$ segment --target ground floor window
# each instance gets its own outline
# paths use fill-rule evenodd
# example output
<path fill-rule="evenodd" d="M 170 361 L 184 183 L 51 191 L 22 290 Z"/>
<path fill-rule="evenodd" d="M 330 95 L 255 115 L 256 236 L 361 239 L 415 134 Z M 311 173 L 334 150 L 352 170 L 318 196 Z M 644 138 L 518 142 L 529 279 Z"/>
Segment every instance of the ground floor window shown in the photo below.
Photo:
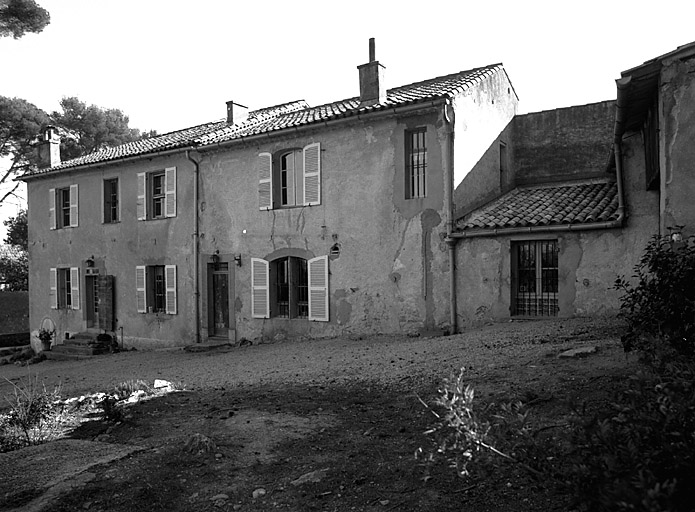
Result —
<path fill-rule="evenodd" d="M 558 253 L 557 240 L 539 240 L 535 241 L 512 242 L 512 315 L 521 316 L 556 316 L 558 311 Z"/>
<path fill-rule="evenodd" d="M 136 267 L 136 299 L 138 312 L 145 313 L 160 313 L 177 314 L 176 297 L 177 292 L 176 279 L 176 265 L 150 265 Z"/>
<path fill-rule="evenodd" d="M 71 268 L 51 268 L 49 281 L 50 285 L 49 296 L 52 309 L 80 309 L 80 277 L 79 268 L 73 267 Z"/>
<path fill-rule="evenodd" d="M 307 260 L 301 257 L 289 256 L 270 260 L 251 258 L 252 300 L 252 318 L 304 318 L 317 321 L 329 321 L 328 292 L 328 256 L 321 256 Z"/>
<path fill-rule="evenodd" d="M 307 260 L 296 257 L 287 257 L 271 261 L 271 274 L 274 274 L 275 282 L 275 296 L 271 298 L 271 316 L 286 318 L 308 318 L 308 283 Z"/>

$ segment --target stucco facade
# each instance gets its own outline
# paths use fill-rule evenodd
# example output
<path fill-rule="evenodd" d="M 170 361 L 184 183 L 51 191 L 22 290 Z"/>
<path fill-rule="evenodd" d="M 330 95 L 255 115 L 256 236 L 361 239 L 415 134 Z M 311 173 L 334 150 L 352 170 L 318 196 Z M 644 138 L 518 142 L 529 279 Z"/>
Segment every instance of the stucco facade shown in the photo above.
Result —
<path fill-rule="evenodd" d="M 264 131 L 258 123 L 297 118 L 296 114 L 325 112 L 326 106 L 312 110 L 301 102 L 276 108 L 281 114 L 260 111 L 247 122 L 192 128 L 198 138 L 179 149 L 127 156 L 127 148 L 114 150 L 116 157 L 93 155 L 77 162 L 66 162 L 28 177 L 31 271 L 30 285 L 32 329 L 48 318 L 55 324 L 58 340 L 78 332 L 114 332 L 125 347 L 150 348 L 181 345 L 217 339 L 262 341 L 347 334 L 441 332 L 450 330 L 450 254 L 445 240 L 455 177 L 466 175 L 516 114 L 517 98 L 502 66 L 495 65 L 446 77 L 448 86 L 453 77 L 463 83 L 432 97 L 431 89 L 440 79 L 403 87 L 406 92 L 429 86 L 423 100 L 399 99 L 399 88 L 388 100 L 390 107 L 369 98 L 342 102 L 361 114 L 332 116 L 329 121 Z M 276 168 L 288 154 L 297 154 L 297 166 L 308 166 L 306 148 L 318 149 L 319 191 L 314 201 L 284 204 L 285 174 Z M 281 301 L 280 274 L 306 262 L 309 266 L 309 314 L 299 306 Z M 166 170 L 165 189 L 173 187 L 175 211 L 153 218 L 141 208 L 153 208 L 153 176 Z M 94 276 L 111 276 L 113 321 L 107 327 L 93 317 L 93 298 L 103 292 Z M 417 133 L 426 169 L 414 193 L 409 178 L 412 133 Z M 60 225 L 61 199 L 74 186 L 77 225 Z M 107 182 L 118 180 L 118 221 L 105 223 Z M 312 262 L 326 261 L 327 286 L 313 290 Z M 273 181 L 270 203 L 263 191 L 262 162 L 269 162 Z M 327 293 L 325 314 L 311 316 L 313 293 Z M 161 136 L 165 143 L 189 136 L 184 132 Z M 155 291 L 155 279 L 162 283 L 161 292 Z M 310 185 L 296 181 L 297 191 Z M 162 303 L 152 302 L 158 292 Z"/>

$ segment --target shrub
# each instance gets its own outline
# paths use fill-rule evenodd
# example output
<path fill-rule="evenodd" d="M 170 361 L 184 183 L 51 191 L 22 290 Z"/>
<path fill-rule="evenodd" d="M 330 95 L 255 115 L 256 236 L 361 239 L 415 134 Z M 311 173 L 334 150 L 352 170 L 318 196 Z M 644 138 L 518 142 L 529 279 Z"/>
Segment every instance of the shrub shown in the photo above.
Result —
<path fill-rule="evenodd" d="M 152 388 L 146 381 L 138 379 L 139 380 L 131 380 L 125 381 L 115 386 L 115 394 L 118 399 L 124 399 L 129 397 L 133 393 L 137 391 L 143 391 L 148 394 L 152 394 Z"/>
<path fill-rule="evenodd" d="M 43 383 L 39 383 L 38 377 L 34 376 L 26 381 L 20 380 L 19 385 L 8 380 L 13 387 L 13 393 L 5 397 L 10 409 L 8 414 L 3 418 L 0 434 L 5 440 L 2 444 L 9 446 L 20 444 L 26 445 L 43 443 L 53 435 L 61 408 L 60 403 L 60 388 L 56 387 L 53 391 L 48 391 Z"/>
<path fill-rule="evenodd" d="M 670 348 L 683 355 L 693 356 L 695 352 L 695 239 L 691 237 L 685 241 L 679 240 L 680 232 L 679 228 L 672 236 L 653 236 L 639 262 L 635 267 L 634 284 L 620 276 L 616 281 L 614 287 L 624 293 L 621 298 L 620 315 L 628 321 L 628 328 L 622 340 L 625 351 L 636 349 L 649 358 L 654 356 L 663 342 Z"/>
<path fill-rule="evenodd" d="M 578 449 L 570 478 L 576 483 L 575 489 L 583 510 L 617 511 L 622 510 L 653 512 L 668 511 L 690 511 L 695 500 L 695 365 L 674 362 L 655 371 L 645 371 L 631 378 L 627 388 L 608 410 L 583 423 L 582 428 L 576 431 L 575 445 Z"/>

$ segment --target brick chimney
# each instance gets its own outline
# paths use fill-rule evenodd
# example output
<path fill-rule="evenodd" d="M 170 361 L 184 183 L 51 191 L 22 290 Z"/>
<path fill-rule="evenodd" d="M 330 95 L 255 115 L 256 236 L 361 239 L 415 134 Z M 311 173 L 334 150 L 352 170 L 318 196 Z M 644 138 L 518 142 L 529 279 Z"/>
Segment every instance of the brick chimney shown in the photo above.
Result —
<path fill-rule="evenodd" d="M 60 136 L 58 135 L 56 127 L 49 125 L 44 129 L 41 140 L 38 145 L 38 165 L 40 169 L 48 168 L 60 165 L 61 161 L 60 152 Z"/>
<path fill-rule="evenodd" d="M 234 124 L 240 124 L 248 118 L 248 107 L 238 104 L 233 101 L 227 101 L 227 123 L 231 125 Z"/>
<path fill-rule="evenodd" d="M 360 107 L 373 105 L 386 102 L 386 89 L 384 81 L 384 71 L 385 67 L 375 60 L 375 38 L 369 38 L 369 63 L 358 66 L 360 86 Z"/>

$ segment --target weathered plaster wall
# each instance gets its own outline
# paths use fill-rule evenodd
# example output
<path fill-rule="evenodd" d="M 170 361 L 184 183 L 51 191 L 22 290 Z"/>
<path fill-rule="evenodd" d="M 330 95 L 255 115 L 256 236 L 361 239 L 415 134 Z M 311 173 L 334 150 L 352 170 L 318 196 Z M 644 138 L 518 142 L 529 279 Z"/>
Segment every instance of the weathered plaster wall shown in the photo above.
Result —
<path fill-rule="evenodd" d="M 201 154 L 201 252 L 203 261 L 215 252 L 241 255 L 242 265 L 235 270 L 235 307 L 237 336 L 251 339 L 300 336 L 315 337 L 345 333 L 412 332 L 443 325 L 448 319 L 448 298 L 438 298 L 446 289 L 446 252 L 439 238 L 444 216 L 442 156 L 445 135 L 440 113 L 431 111 L 427 114 L 376 120 L 372 122 L 356 121 L 345 125 L 271 138 L 261 143 Z M 251 258 L 273 259 L 289 250 L 300 250 L 307 256 L 327 255 L 334 243 L 340 246 L 340 256 L 329 260 L 329 322 L 279 318 L 255 319 L 251 316 Z M 300 148 L 314 142 L 321 143 L 322 189 L 321 205 L 260 211 L 258 205 L 258 178 L 254 164 L 260 152 L 276 152 L 289 148 Z M 404 130 L 427 125 L 428 166 L 427 171 L 427 198 L 405 200 L 404 149 Z"/>
<path fill-rule="evenodd" d="M 695 194 L 695 172 L 693 164 L 695 160 L 695 82 L 695 59 L 684 60 L 676 60 L 664 62 L 661 80 L 661 122 L 660 143 L 661 167 L 661 231 L 666 234 L 668 226 L 684 225 L 686 234 L 695 234 L 695 208 L 693 201 Z"/>
<path fill-rule="evenodd" d="M 610 152 L 615 116 L 615 102 L 611 100 L 587 105 L 569 107 L 517 116 L 514 120 L 513 165 L 516 184 L 525 184 L 601 176 L 605 172 Z"/>
<path fill-rule="evenodd" d="M 511 121 L 493 141 L 473 168 L 455 190 L 454 196 L 455 208 L 455 217 L 459 218 L 494 199 L 511 188 L 513 183 L 512 157 L 513 153 L 513 140 L 512 133 L 513 121 Z M 506 145 L 506 164 L 501 162 L 501 144 Z"/>
<path fill-rule="evenodd" d="M 119 166 L 107 166 L 35 180 L 28 183 L 30 278 L 30 319 L 32 329 L 37 329 L 44 317 L 50 318 L 56 323 L 59 339 L 63 339 L 65 332 L 77 333 L 87 330 L 86 317 L 85 260 L 93 255 L 101 274 L 115 276 L 115 314 L 117 329 L 121 328 L 126 345 L 148 348 L 193 342 L 195 336 L 192 256 L 193 215 L 190 206 L 193 202 L 192 163 L 181 157 L 155 159 Z M 136 313 L 135 269 L 136 265 L 160 265 L 177 264 L 178 314 Z M 172 165 L 177 167 L 177 217 L 144 222 L 136 220 L 137 173 L 161 170 Z M 49 302 L 49 271 L 50 267 L 80 267 L 80 310 L 51 309 Z M 49 230 L 48 189 L 68 187 L 75 183 L 79 183 L 79 227 Z M 102 224 L 102 180 L 118 177 L 120 189 L 120 223 Z"/>
<path fill-rule="evenodd" d="M 510 317 L 511 294 L 511 246 L 513 241 L 551 239 L 558 240 L 559 258 L 558 281 L 559 316 L 585 316 L 617 313 L 620 294 L 612 288 L 616 278 L 621 275 L 629 278 L 650 237 L 658 231 L 658 193 L 645 189 L 645 166 L 642 142 L 640 136 L 626 137 L 623 144 L 624 166 L 624 190 L 628 216 L 623 229 L 613 229 L 490 237 L 463 239 L 457 245 L 457 314 L 461 328 L 492 320 L 502 320 Z"/>
<path fill-rule="evenodd" d="M 478 203 L 490 195 L 491 191 L 499 191 L 500 185 L 499 140 L 511 143 L 505 129 L 516 114 L 518 106 L 518 98 L 505 72 L 501 70 L 482 81 L 480 85 L 465 91 L 455 98 L 454 184 L 455 188 L 454 200 L 458 209 L 465 208 L 467 204 Z M 463 182 L 470 175 L 471 179 Z M 511 154 L 508 147 L 508 153 L 511 159 Z"/>

